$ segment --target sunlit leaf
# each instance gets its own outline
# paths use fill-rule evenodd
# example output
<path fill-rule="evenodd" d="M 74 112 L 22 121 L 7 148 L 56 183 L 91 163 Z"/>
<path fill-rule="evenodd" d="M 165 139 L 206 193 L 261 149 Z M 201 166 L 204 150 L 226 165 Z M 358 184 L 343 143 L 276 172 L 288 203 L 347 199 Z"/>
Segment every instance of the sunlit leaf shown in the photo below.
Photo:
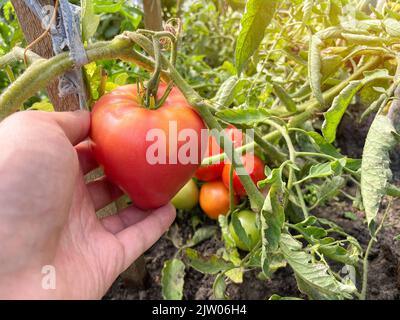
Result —
<path fill-rule="evenodd" d="M 82 0 L 81 3 L 82 10 L 81 11 L 81 19 L 82 37 L 83 41 L 88 41 L 95 33 L 100 22 L 100 17 L 94 13 L 94 4 L 92 0 Z"/>
<path fill-rule="evenodd" d="M 303 5 L 302 12 L 303 10 L 303 23 L 307 24 L 308 26 L 310 18 L 312 13 L 312 9 L 314 4 L 314 0 L 304 0 Z"/>
<path fill-rule="evenodd" d="M 397 20 L 392 18 L 388 18 L 383 20 L 383 24 L 386 31 L 390 36 L 396 37 L 400 37 L 400 22 Z"/>
<path fill-rule="evenodd" d="M 247 63 L 259 46 L 264 36 L 264 31 L 273 18 L 277 5 L 279 1 L 273 0 L 247 0 L 246 7 L 241 22 L 241 30 L 236 44 L 235 59 L 237 73 L 240 74 Z"/>

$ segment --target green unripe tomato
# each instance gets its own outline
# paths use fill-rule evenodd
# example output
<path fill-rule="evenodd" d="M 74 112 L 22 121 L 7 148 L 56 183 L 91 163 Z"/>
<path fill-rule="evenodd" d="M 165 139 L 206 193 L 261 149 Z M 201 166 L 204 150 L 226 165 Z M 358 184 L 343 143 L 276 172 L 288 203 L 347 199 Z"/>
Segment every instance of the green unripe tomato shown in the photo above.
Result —
<path fill-rule="evenodd" d="M 240 249 L 244 251 L 251 251 L 256 245 L 260 240 L 261 236 L 260 231 L 257 227 L 257 221 L 256 223 L 257 218 L 256 214 L 252 211 L 248 210 L 244 210 L 237 213 L 237 217 L 239 220 L 244 230 L 250 239 L 251 241 L 251 246 L 249 247 L 243 242 L 239 238 L 231 221 L 229 225 L 229 230 L 236 245 Z"/>
<path fill-rule="evenodd" d="M 193 209 L 197 204 L 199 199 L 199 190 L 196 184 L 193 180 L 194 179 L 190 179 L 183 187 L 174 197 L 171 201 L 171 202 L 175 207 L 176 209 L 187 210 Z"/>

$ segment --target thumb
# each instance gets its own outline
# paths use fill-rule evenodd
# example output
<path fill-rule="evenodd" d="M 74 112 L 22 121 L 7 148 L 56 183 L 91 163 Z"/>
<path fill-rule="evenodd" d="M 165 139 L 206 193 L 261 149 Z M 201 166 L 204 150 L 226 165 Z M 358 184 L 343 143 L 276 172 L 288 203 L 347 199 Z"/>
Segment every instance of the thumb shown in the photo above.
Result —
<path fill-rule="evenodd" d="M 84 111 L 78 110 L 80 111 L 68 112 L 58 112 L 48 113 L 48 116 L 52 118 L 61 128 L 67 137 L 73 145 L 75 145 L 82 141 L 88 136 L 90 128 L 90 112 Z"/>

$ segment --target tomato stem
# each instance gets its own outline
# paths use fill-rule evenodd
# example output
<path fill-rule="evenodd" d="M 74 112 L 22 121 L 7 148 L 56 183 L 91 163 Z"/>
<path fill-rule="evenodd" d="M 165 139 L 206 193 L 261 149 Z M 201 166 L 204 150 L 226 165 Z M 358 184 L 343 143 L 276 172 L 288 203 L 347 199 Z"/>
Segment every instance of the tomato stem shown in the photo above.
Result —
<path fill-rule="evenodd" d="M 145 104 L 146 108 L 150 109 L 154 109 L 157 104 L 157 96 L 158 88 L 160 80 L 161 68 L 161 48 L 159 39 L 155 34 L 152 38 L 154 52 L 155 64 L 154 71 L 150 79 L 147 83 L 146 89 Z"/>

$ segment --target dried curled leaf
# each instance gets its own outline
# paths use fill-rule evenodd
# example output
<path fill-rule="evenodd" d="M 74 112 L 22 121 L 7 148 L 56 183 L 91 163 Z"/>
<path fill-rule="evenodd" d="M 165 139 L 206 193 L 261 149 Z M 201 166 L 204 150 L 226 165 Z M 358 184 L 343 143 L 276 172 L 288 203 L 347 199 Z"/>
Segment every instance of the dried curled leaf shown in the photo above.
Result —
<path fill-rule="evenodd" d="M 376 226 L 375 221 L 379 208 L 382 197 L 386 192 L 388 182 L 392 176 L 390 165 L 389 152 L 395 144 L 396 140 L 392 133 L 395 132 L 394 126 L 389 118 L 383 115 L 378 114 L 375 118 L 368 133 L 363 151 L 361 170 L 361 192 L 365 209 L 367 221 L 371 232 L 373 234 Z"/>

